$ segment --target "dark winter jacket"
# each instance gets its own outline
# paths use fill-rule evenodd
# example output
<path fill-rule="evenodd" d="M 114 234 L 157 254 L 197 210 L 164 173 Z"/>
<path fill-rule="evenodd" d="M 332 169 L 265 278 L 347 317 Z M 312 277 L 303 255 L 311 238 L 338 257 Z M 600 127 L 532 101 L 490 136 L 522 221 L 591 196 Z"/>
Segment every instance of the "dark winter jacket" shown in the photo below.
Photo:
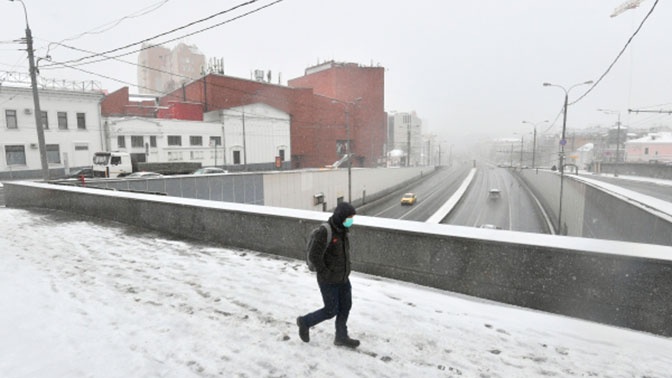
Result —
<path fill-rule="evenodd" d="M 347 282 L 351 270 L 350 253 L 350 249 L 348 235 L 348 229 L 343 226 L 343 221 L 348 217 L 355 214 L 355 209 L 349 204 L 344 202 L 338 205 L 328 223 L 332 230 L 332 237 L 328 244 L 326 251 L 324 250 L 327 236 L 327 231 L 321 227 L 316 235 L 316 241 L 313 245 L 309 255 L 310 260 L 312 261 L 316 269 L 318 282 L 323 283 L 343 283 Z"/>

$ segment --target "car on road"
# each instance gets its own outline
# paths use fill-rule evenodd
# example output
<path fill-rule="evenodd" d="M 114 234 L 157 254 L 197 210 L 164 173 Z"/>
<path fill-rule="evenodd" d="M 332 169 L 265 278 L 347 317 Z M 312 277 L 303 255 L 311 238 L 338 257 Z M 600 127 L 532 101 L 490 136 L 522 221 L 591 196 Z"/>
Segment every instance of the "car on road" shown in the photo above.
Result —
<path fill-rule="evenodd" d="M 488 199 L 493 200 L 498 200 L 501 196 L 501 192 L 500 190 L 496 188 L 493 188 L 489 190 L 488 195 Z"/>
<path fill-rule="evenodd" d="M 193 172 L 192 174 L 196 175 L 217 174 L 223 174 L 228 173 L 228 171 L 218 167 L 203 167 Z"/>
<path fill-rule="evenodd" d="M 413 205 L 416 203 L 417 199 L 417 198 L 416 194 L 412 193 L 405 193 L 401 199 L 401 205 Z"/>
<path fill-rule="evenodd" d="M 130 174 L 126 176 L 123 177 L 127 178 L 152 178 L 163 177 L 163 175 L 159 173 L 153 172 L 139 171 L 141 172 L 135 172 Z"/>
<path fill-rule="evenodd" d="M 480 228 L 489 229 L 501 229 L 501 227 L 491 224 L 482 224 L 478 227 Z"/>

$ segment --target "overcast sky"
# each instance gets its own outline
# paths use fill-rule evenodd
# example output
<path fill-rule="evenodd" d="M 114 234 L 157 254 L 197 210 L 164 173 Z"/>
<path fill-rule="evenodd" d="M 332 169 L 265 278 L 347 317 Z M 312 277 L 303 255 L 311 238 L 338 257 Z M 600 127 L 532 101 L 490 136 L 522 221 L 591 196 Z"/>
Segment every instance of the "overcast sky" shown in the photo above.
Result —
<path fill-rule="evenodd" d="M 272 70 L 274 83 L 280 73 L 282 82 L 303 75 L 304 68 L 329 59 L 386 67 L 385 111 L 416 111 L 430 131 L 450 140 L 467 135 L 506 137 L 533 131 L 531 126 L 522 124 L 523 119 L 532 122 L 548 120 L 555 126 L 539 126 L 539 132 L 561 133 L 563 92 L 560 88 L 542 86 L 543 81 L 567 87 L 601 77 L 657 1 L 646 0 L 638 7 L 611 19 L 610 15 L 625 0 L 504 1 L 498 0 L 460 1 L 419 0 L 413 1 L 341 0 L 337 1 L 283 0 L 258 12 L 192 36 L 186 34 L 272 3 L 274 0 L 259 0 L 238 10 L 151 41 L 157 43 L 179 38 L 165 45 L 171 47 L 180 41 L 196 45 L 208 57 L 223 57 L 226 75 L 248 78 L 254 69 Z M 244 0 L 117 0 L 109 3 L 84 0 L 24 0 L 39 56 L 45 56 L 47 43 L 60 41 L 76 48 L 100 53 L 157 35 L 240 4 Z M 667 41 L 672 32 L 672 3 L 660 2 L 615 66 L 588 96 L 569 108 L 568 129 L 614 125 L 618 115 L 599 112 L 598 108 L 620 110 L 623 123 L 635 128 L 672 125 L 672 116 L 660 114 L 628 114 L 628 109 L 672 109 L 672 52 Z M 4 1 L 0 3 L 0 71 L 27 71 L 26 53 L 16 51 L 19 45 L 4 43 L 23 36 L 25 25 L 21 4 Z M 135 85 L 137 74 L 134 65 L 111 60 L 77 67 Z M 42 60 L 41 75 L 47 78 L 100 81 L 104 89 L 113 91 L 127 84 L 68 68 L 48 69 Z M 53 45 L 49 53 L 54 61 L 65 62 L 88 54 Z M 581 86 L 570 91 L 570 102 L 577 99 L 589 86 Z M 137 52 L 122 58 L 136 64 Z M 137 17 L 124 19 L 114 27 L 113 23 L 128 15 Z M 95 29 L 99 34 L 78 35 Z"/>

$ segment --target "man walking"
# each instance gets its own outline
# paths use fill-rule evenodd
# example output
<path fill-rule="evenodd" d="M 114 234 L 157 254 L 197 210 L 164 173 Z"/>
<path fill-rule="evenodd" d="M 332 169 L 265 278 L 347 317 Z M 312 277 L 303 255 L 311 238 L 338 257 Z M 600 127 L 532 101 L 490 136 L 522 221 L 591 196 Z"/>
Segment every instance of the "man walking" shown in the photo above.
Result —
<path fill-rule="evenodd" d="M 356 213 L 355 208 L 347 202 L 340 202 L 334 211 L 328 222 L 332 235 L 331 240 L 327 240 L 327 230 L 322 227 L 316 232 L 316 238 L 309 253 L 309 258 L 317 273 L 317 281 L 323 299 L 324 307 L 306 315 L 297 317 L 297 323 L 301 340 L 305 342 L 310 342 L 309 328 L 336 316 L 335 326 L 336 330 L 334 344 L 351 348 L 357 348 L 360 344 L 359 340 L 350 338 L 348 334 L 347 321 L 352 304 L 351 287 L 349 276 L 351 268 L 348 232 L 353 223 L 353 217 Z"/>

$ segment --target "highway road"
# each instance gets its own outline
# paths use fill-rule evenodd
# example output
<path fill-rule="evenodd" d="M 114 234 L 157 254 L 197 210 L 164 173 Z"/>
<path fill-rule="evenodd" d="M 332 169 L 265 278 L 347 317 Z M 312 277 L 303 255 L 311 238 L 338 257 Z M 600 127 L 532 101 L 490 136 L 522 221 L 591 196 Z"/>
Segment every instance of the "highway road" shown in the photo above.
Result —
<path fill-rule="evenodd" d="M 467 176 L 471 168 L 468 164 L 440 168 L 430 175 L 415 182 L 385 197 L 358 209 L 359 213 L 369 216 L 398 219 L 411 220 L 424 222 L 437 211 L 437 209 L 447 201 L 459 187 Z M 402 206 L 399 201 L 405 192 L 414 192 L 417 196 L 417 201 L 415 205 L 409 206 Z"/>
<path fill-rule="evenodd" d="M 527 232 L 549 233 L 545 220 L 535 201 L 523 183 L 507 169 L 486 165 L 479 165 L 473 180 L 467 191 L 448 217 L 441 223 L 446 224 L 476 227 L 486 224 L 491 224 L 502 229 Z M 425 222 L 455 193 L 467 176 L 472 166 L 464 165 L 440 169 L 435 173 L 365 207 L 361 213 L 370 216 L 410 220 Z M 414 192 L 419 198 L 414 206 L 402 206 L 399 201 L 404 192 Z M 500 189 L 501 197 L 497 199 L 488 199 L 488 191 L 493 188 Z"/>
<path fill-rule="evenodd" d="M 442 223 L 465 226 L 478 227 L 485 224 L 492 225 L 507 230 L 540 233 L 550 233 L 536 201 L 527 189 L 523 182 L 513 175 L 508 168 L 501 168 L 489 165 L 480 164 L 469 189 L 458 204 Z M 500 198 L 489 198 L 489 189 L 500 189 Z"/>

